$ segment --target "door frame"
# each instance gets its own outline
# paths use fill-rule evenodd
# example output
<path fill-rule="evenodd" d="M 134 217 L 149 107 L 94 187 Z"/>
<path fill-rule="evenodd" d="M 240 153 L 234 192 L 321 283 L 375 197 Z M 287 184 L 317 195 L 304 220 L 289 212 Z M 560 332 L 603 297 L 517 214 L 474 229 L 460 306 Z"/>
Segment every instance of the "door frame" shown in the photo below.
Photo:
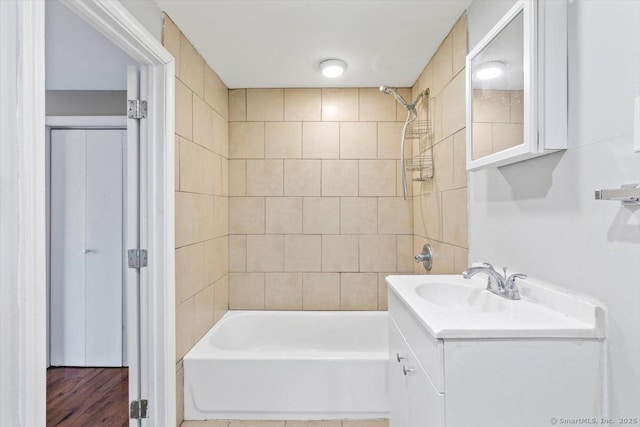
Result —
<path fill-rule="evenodd" d="M 94 28 L 148 69 L 148 117 L 140 121 L 147 137 L 147 155 L 141 161 L 145 174 L 142 178 L 141 194 L 148 207 L 141 224 L 141 231 L 150 261 L 142 276 L 149 299 L 140 309 L 144 317 L 142 366 L 147 374 L 147 395 L 142 397 L 150 401 L 147 424 L 171 426 L 176 422 L 175 294 L 174 179 L 174 86 L 175 62 L 172 56 L 120 3 L 97 0 L 61 0 Z M 16 346 L 20 354 L 17 415 L 23 425 L 44 426 L 46 419 L 46 313 L 45 152 L 44 27 L 44 2 L 29 2 L 15 1 L 18 19 L 15 25 L 18 55 L 9 59 L 17 72 L 17 144 L 19 148 L 17 156 L 19 206 L 18 233 L 15 244 L 18 261 L 16 266 L 19 283 L 19 322 Z"/>

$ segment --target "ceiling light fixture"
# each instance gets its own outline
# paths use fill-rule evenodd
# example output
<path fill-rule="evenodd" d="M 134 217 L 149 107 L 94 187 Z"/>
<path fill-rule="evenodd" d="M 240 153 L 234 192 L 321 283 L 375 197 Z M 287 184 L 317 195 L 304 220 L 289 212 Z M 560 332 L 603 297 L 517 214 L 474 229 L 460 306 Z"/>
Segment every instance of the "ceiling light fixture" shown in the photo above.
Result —
<path fill-rule="evenodd" d="M 493 61 L 480 64 L 477 68 L 476 77 L 481 80 L 487 80 L 496 78 L 501 75 L 505 67 L 505 63 L 498 61 Z"/>
<path fill-rule="evenodd" d="M 329 59 L 320 62 L 320 68 L 324 76 L 328 78 L 334 78 L 338 77 L 343 74 L 345 70 L 347 65 L 344 61 L 336 59 Z"/>

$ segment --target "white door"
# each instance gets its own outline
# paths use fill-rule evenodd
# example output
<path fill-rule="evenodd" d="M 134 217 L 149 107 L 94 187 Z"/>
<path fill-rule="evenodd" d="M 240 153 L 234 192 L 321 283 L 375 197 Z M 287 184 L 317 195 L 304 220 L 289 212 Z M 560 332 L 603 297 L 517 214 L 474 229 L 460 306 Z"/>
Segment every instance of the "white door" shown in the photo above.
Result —
<path fill-rule="evenodd" d="M 61 129 L 51 131 L 51 365 L 56 366 L 122 366 L 126 364 L 123 358 L 123 152 L 126 134 L 125 130 L 105 130 Z"/>

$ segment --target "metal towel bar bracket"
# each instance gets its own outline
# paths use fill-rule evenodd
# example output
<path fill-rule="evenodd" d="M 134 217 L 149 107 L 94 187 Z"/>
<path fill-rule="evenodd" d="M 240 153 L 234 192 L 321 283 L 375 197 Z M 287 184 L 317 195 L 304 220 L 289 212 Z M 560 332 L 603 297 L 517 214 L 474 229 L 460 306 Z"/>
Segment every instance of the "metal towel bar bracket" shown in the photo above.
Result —
<path fill-rule="evenodd" d="M 631 206 L 640 205 L 640 184 L 627 184 L 618 189 L 604 189 L 595 191 L 595 200 L 605 200 L 620 201 L 623 205 L 627 205 Z"/>

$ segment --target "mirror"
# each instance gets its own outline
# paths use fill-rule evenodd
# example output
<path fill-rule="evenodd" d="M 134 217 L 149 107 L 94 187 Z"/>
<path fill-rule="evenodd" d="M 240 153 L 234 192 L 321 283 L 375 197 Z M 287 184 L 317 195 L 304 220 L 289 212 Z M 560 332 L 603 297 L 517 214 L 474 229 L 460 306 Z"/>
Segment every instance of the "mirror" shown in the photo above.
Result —
<path fill-rule="evenodd" d="M 534 0 L 521 0 L 516 3 L 466 57 L 467 169 L 471 171 L 489 167 L 498 167 L 550 153 L 567 147 L 567 63 L 566 23 L 567 19 L 567 2 L 563 0 L 550 2 Z"/>
<path fill-rule="evenodd" d="M 471 61 L 472 74 L 471 78 L 472 94 L 472 159 L 477 159 L 520 145 L 524 144 L 524 20 L 524 12 L 520 11 Z"/>

